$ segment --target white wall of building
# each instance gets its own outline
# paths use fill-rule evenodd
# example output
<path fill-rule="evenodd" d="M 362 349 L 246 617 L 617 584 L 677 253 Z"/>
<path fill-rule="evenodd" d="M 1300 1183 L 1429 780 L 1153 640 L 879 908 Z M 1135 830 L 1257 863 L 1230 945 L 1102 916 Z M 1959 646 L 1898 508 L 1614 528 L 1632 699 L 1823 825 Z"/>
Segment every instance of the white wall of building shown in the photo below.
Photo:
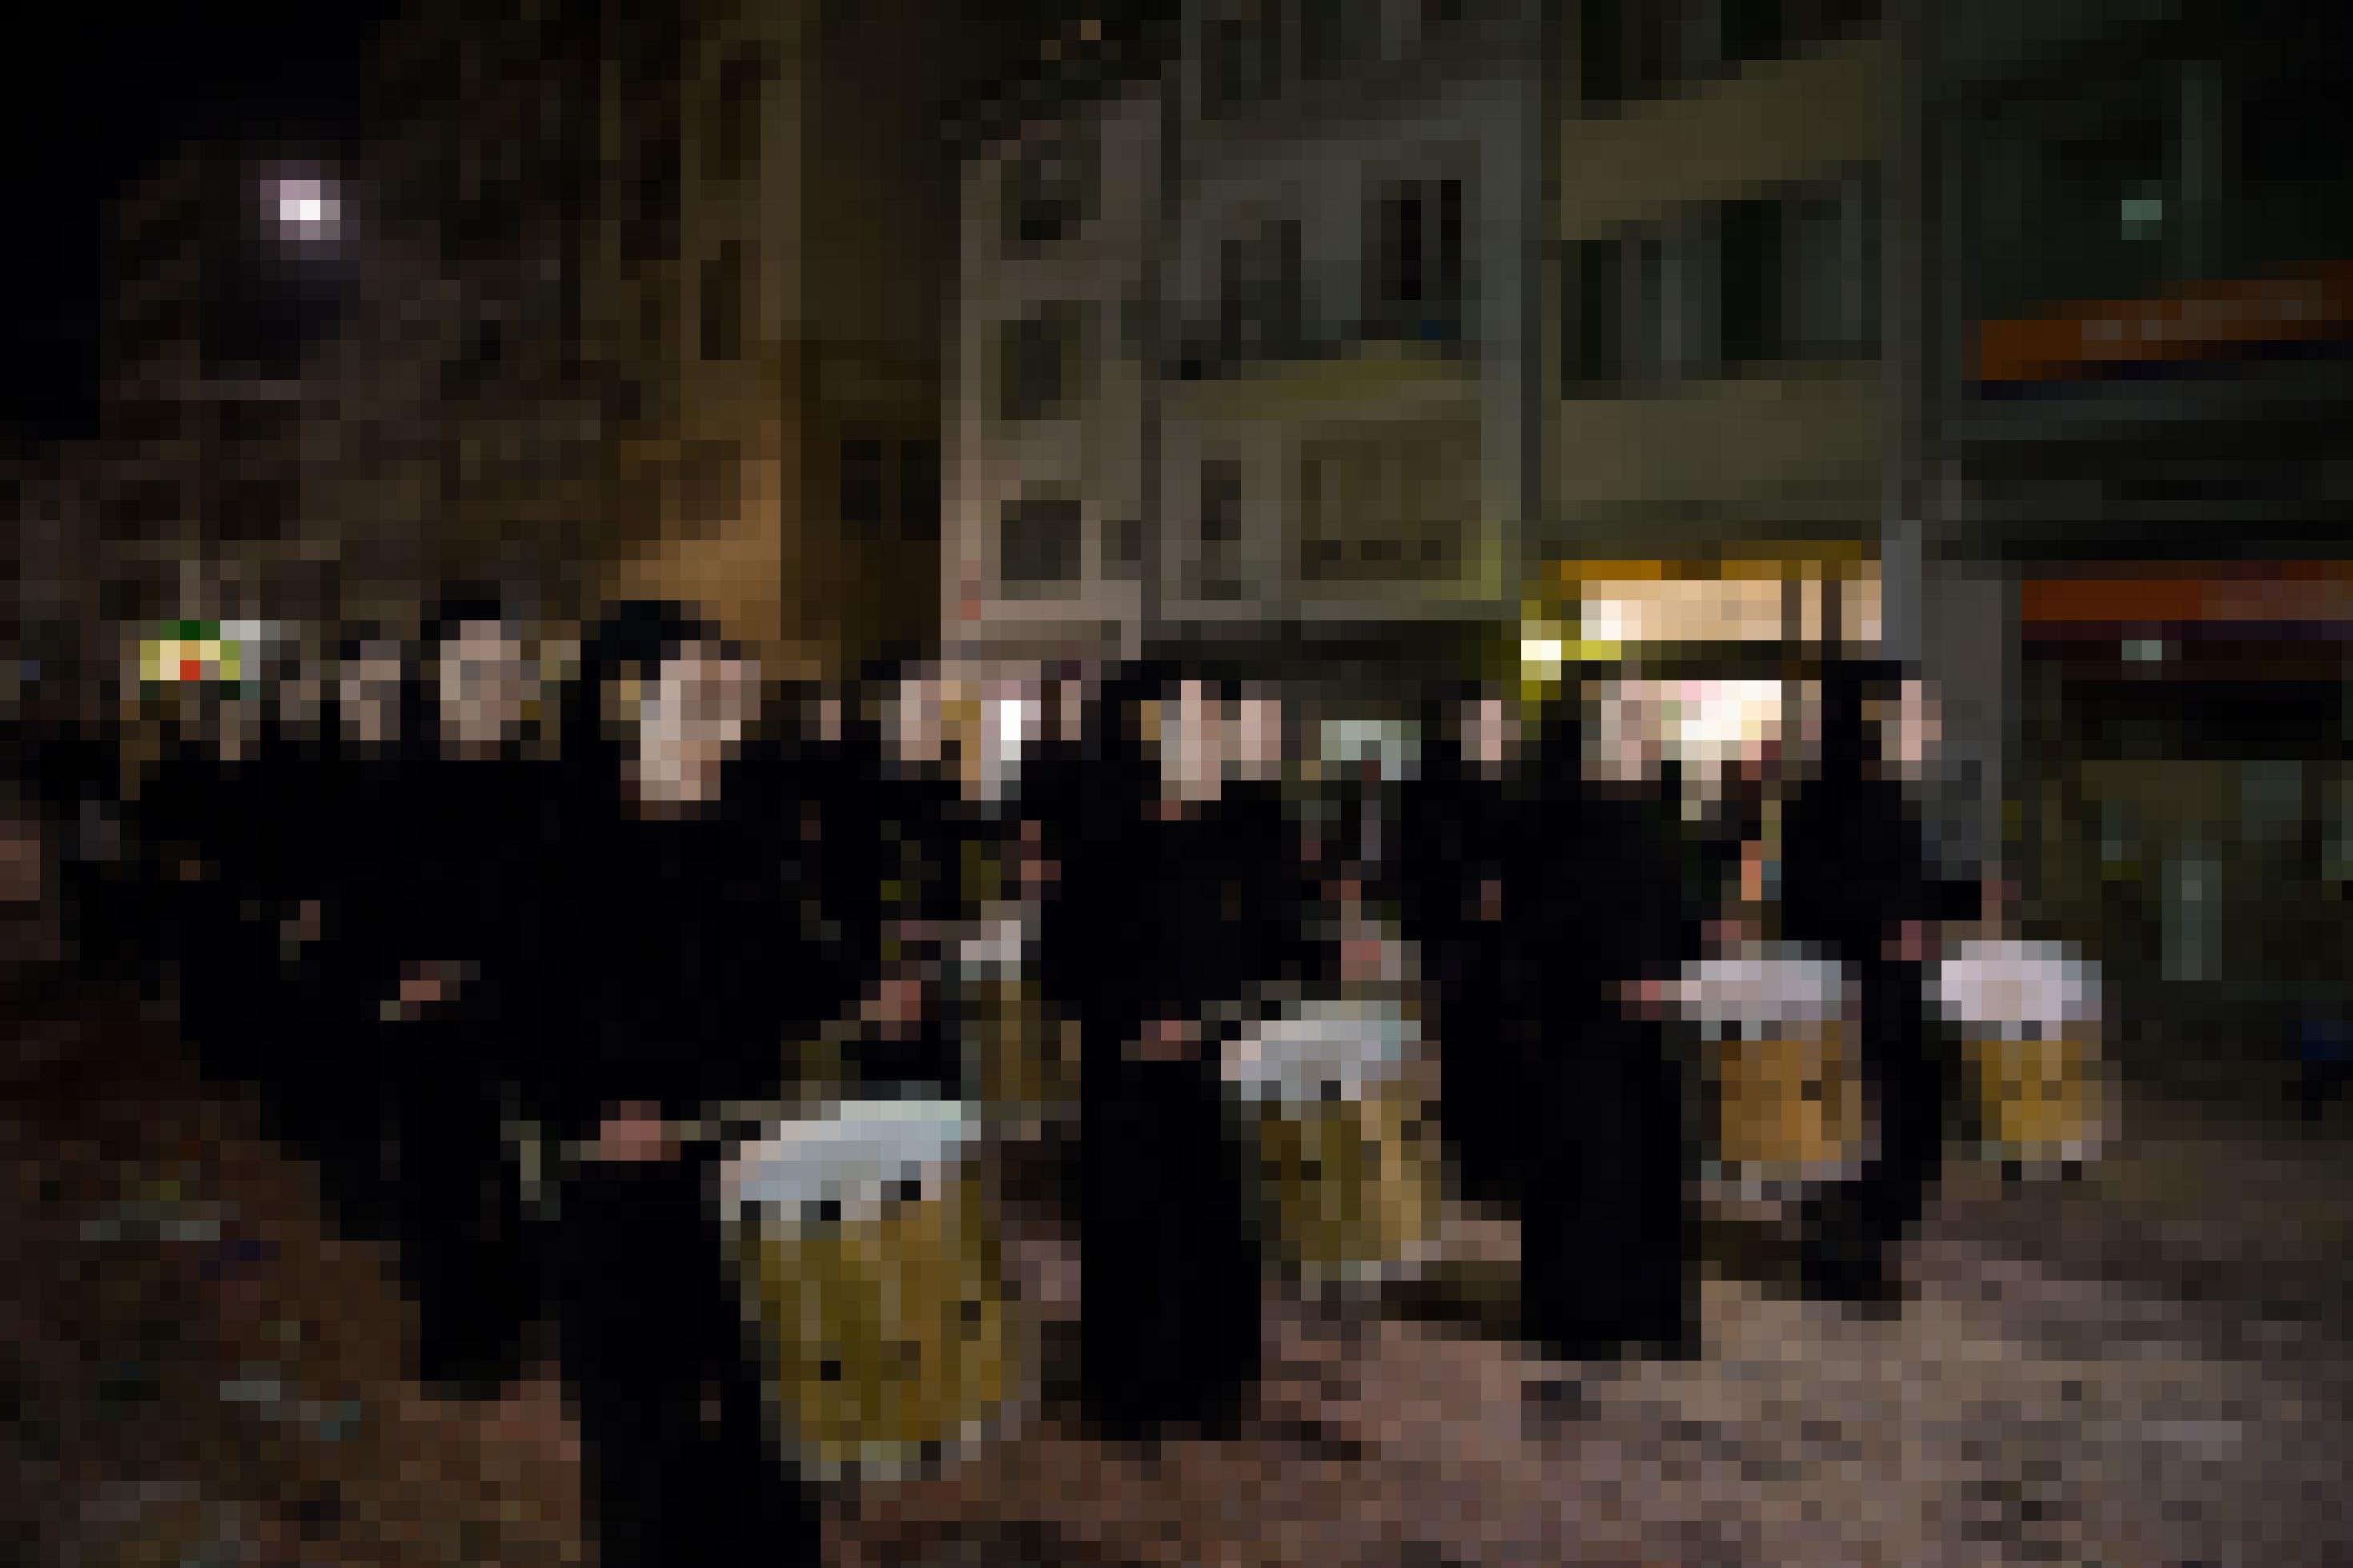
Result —
<path fill-rule="evenodd" d="M 998 142 L 965 165 L 961 189 L 960 304 L 949 373 L 951 404 L 944 429 L 947 566 L 943 575 L 948 643 L 959 647 L 1068 635 L 1085 640 L 1128 634 L 1142 613 L 1141 583 L 1115 562 L 1117 524 L 1145 521 L 1145 404 L 1151 372 L 1144 354 L 1159 213 L 1161 100 L 1157 84 L 1145 83 L 1071 112 L 1094 136 L 1098 152 L 1094 213 L 1065 240 L 1030 255 L 1016 254 L 1006 235 L 1004 193 L 1026 142 L 1018 137 Z M 997 419 L 995 345 L 1005 327 L 1047 304 L 1079 305 L 1085 312 L 1080 394 L 1064 416 L 1012 426 Z M 1005 508 L 1033 486 L 1065 487 L 1081 500 L 1083 534 L 1081 579 L 1043 596 L 1000 592 L 998 531 Z"/>

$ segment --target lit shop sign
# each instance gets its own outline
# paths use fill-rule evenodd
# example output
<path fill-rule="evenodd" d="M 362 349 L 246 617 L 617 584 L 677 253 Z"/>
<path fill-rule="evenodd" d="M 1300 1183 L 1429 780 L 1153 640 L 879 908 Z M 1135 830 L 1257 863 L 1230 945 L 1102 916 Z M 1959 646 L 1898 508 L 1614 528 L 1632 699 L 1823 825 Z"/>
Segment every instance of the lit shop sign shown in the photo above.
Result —
<path fill-rule="evenodd" d="M 1568 663 L 1613 662 L 1633 649 L 1820 642 L 1830 635 L 1833 607 L 1844 641 L 1870 643 L 1880 636 L 1880 597 L 1877 575 L 1799 577 L 1793 583 L 1778 575 L 1746 574 L 1737 576 L 1588 580 L 1577 584 L 1575 600 L 1552 614 L 1534 614 L 1522 627 L 1521 658 L 1524 669 L 1535 679 L 1552 679 Z"/>
<path fill-rule="evenodd" d="M 141 642 L 139 658 L 141 680 L 149 685 L 195 684 L 207 682 L 236 683 L 241 679 L 254 645 L 259 642 L 258 628 L 247 624 L 185 621 L 174 623 Z"/>
<path fill-rule="evenodd" d="M 2195 284 L 2151 300 L 2074 303 L 2040 319 L 1983 321 L 1978 329 L 1974 378 L 1980 384 L 2014 384 L 2084 379 L 2129 365 L 2231 358 L 2267 346 L 2353 337 L 2353 265 L 2335 264 L 2268 279 Z"/>

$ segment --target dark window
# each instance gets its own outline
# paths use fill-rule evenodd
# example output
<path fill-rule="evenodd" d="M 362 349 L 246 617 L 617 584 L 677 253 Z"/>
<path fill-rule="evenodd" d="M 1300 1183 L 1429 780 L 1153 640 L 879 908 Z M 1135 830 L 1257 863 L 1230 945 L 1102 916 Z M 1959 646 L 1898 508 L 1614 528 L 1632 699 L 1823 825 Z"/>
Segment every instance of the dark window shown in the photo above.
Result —
<path fill-rule="evenodd" d="M 1222 353 L 1231 360 L 1287 355 L 1297 349 L 1303 335 L 1304 313 L 1300 226 L 1294 220 L 1265 224 L 1249 237 L 1227 240 L 1221 248 L 1220 330 Z"/>
<path fill-rule="evenodd" d="M 758 153 L 766 66 L 757 54 L 740 54 L 727 60 L 721 69 L 715 118 L 712 122 L 706 168 L 711 178 L 725 181 L 740 180 L 750 169 Z"/>
<path fill-rule="evenodd" d="M 626 258 L 636 263 L 655 260 L 676 254 L 680 209 L 681 140 L 675 131 L 647 130 L 633 142 L 633 165 L 628 208 L 625 215 L 623 246 Z"/>
<path fill-rule="evenodd" d="M 1759 199 L 1727 203 L 1723 211 L 1723 305 L 1721 321 L 1725 361 L 1735 365 L 1774 360 L 1784 353 L 1784 206 L 1777 201 Z"/>
<path fill-rule="evenodd" d="M 941 475 L 938 442 L 923 438 L 902 443 L 899 504 L 902 537 L 912 542 L 935 542 L 939 539 L 941 524 Z"/>
<path fill-rule="evenodd" d="M 1723 23 L 1723 50 L 1728 63 L 1737 65 L 1779 58 L 1787 49 L 1788 22 L 1786 0 L 1721 0 Z"/>
<path fill-rule="evenodd" d="M 883 446 L 880 440 L 860 437 L 843 439 L 839 448 L 840 519 L 853 537 L 865 542 L 878 537 L 884 517 L 884 489 Z"/>
<path fill-rule="evenodd" d="M 733 361 L 743 357 L 745 266 L 742 243 L 730 239 L 723 244 L 717 255 L 703 261 L 701 273 L 701 356 L 707 361 Z"/>
<path fill-rule="evenodd" d="M 2257 276 L 2276 264 L 2353 258 L 2353 203 L 2346 200 L 2345 147 L 2353 146 L 2353 94 L 2347 91 L 2342 45 L 2287 64 L 2268 57 L 2248 79 L 2229 81 L 2227 93 L 2235 101 L 2241 190 L 2233 209 L 2225 215 L 2191 215 L 2212 231 L 2211 274 L 2235 277 Z M 2185 124 L 2185 142 L 2196 134 Z"/>
<path fill-rule="evenodd" d="M 1058 416 L 1075 392 L 1079 350 L 1079 319 L 1074 308 L 1052 305 L 1031 316 L 1005 324 L 999 341 L 999 416 L 1005 421 L 1016 423 Z"/>
<path fill-rule="evenodd" d="M 1089 139 L 1079 135 L 1054 135 L 1028 151 L 1010 170 L 1006 190 L 1008 237 L 1018 253 L 1059 242 L 1091 215 L 1095 205 L 1096 170 L 1094 150 Z"/>
<path fill-rule="evenodd" d="M 1448 180 L 1438 183 L 1437 299 L 1450 305 L 1459 303 L 1461 298 L 1463 249 L 1462 207 L 1462 186 L 1460 181 Z"/>
<path fill-rule="evenodd" d="M 1872 353 L 1878 347 L 1880 284 L 1877 179 L 1867 176 L 1798 190 L 1783 205 L 1788 237 L 1785 250 L 1790 285 L 1785 292 L 1787 321 L 1785 352 L 1792 357 L 1832 358 Z"/>
<path fill-rule="evenodd" d="M 1371 226 L 1366 330 L 1375 337 L 1448 342 L 1460 340 L 1464 273 L 1463 236 L 1463 188 L 1460 180 L 1409 182 L 1388 187 L 1376 197 L 1376 219 Z"/>
<path fill-rule="evenodd" d="M 1280 79 L 1281 61 L 1279 16 L 1273 6 L 1245 1 L 1209 19 L 1205 112 L 1212 117 L 1263 101 L 1273 95 Z"/>
<path fill-rule="evenodd" d="M 1569 306 L 1565 375 L 1569 394 L 1616 387 L 1625 379 L 1624 326 L 1625 284 L 1621 242 L 1614 237 L 1574 242 L 1564 254 L 1567 273 L 1563 292 Z"/>
<path fill-rule="evenodd" d="M 1144 564 L 1145 552 L 1145 537 L 1144 521 L 1136 516 L 1119 519 L 1109 530 L 1108 565 L 1111 571 L 1123 577 L 1132 577 L 1140 572 Z"/>
<path fill-rule="evenodd" d="M 1360 0 L 1304 0 L 1300 16 L 1301 45 L 1301 75 L 1309 79 L 1324 79 L 1340 75 L 1368 54 L 1368 37 L 1378 21 L 1378 12 Z"/>
<path fill-rule="evenodd" d="M 1213 459 L 1203 463 L 1200 473 L 1198 596 L 1206 600 L 1240 597 L 1240 548 L 1242 538 L 1243 475 L 1240 463 L 1231 459 Z"/>
<path fill-rule="evenodd" d="M 1588 106 L 1598 109 L 1612 106 L 1627 96 L 1627 32 L 1626 0 L 1584 0 L 1578 8 L 1578 47 L 1582 95 Z"/>
<path fill-rule="evenodd" d="M 1082 521 L 1080 503 L 1075 497 L 1060 494 L 1031 494 L 1008 504 L 1001 519 L 999 546 L 999 579 L 1009 593 L 1077 583 L 1082 575 Z"/>

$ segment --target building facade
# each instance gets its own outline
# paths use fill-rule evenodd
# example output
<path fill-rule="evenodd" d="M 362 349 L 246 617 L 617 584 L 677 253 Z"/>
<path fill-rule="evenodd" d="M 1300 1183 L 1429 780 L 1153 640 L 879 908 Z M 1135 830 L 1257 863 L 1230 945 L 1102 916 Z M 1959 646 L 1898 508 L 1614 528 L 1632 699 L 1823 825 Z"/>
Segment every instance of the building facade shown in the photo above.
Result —
<path fill-rule="evenodd" d="M 1170 205 L 1156 545 L 1158 627 L 1171 641 L 1199 647 L 1285 647 L 1309 669 L 1358 666 L 1373 685 L 1392 685 L 1451 663 L 1513 601 L 1523 529 L 1537 505 L 1531 458 L 1542 58 L 1542 6 L 1496 4 L 1196 5 L 1186 7 L 1182 57 L 1172 81 L 1179 139 Z"/>
<path fill-rule="evenodd" d="M 2353 489 L 2334 433 L 2353 383 L 2353 234 L 2346 225 L 2344 31 L 2327 16 L 2296 6 L 2067 3 L 1926 9 L 1921 35 L 1927 310 L 1919 489 L 1931 647 L 1957 682 L 2000 680 L 1981 708 L 2011 717 L 1982 736 L 1990 774 L 1976 791 L 2040 921 L 2084 943 L 2133 983 L 2125 992 L 2182 1016 L 2204 1005 L 2341 1005 L 2347 837 L 2344 519 Z"/>
<path fill-rule="evenodd" d="M 983 667 L 1129 656 L 1140 647 L 1145 623 L 1152 493 L 1167 116 L 1167 30 L 1141 28 L 1106 37 L 1099 26 L 1050 35 L 1033 62 L 961 120 L 961 243 L 945 426 L 948 458 L 946 567 L 941 577 L 946 653 Z"/>

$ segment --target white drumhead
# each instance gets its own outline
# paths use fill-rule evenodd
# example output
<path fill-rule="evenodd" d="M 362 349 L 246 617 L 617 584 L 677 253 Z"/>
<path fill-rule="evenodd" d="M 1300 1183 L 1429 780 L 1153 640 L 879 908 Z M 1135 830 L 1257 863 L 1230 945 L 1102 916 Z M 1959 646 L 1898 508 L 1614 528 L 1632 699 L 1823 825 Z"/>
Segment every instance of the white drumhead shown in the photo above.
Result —
<path fill-rule="evenodd" d="M 1361 1099 L 1367 1088 L 1395 1076 L 1418 1032 L 1412 1019 L 1397 1004 L 1376 1000 L 1334 1000 L 1308 1004 L 1234 1043 L 1225 1054 L 1224 1077 L 1245 1099 L 1307 1105 L 1326 1099 L 1326 1085 L 1340 1099 Z"/>
<path fill-rule="evenodd" d="M 1683 1019 L 1713 1029 L 1736 1026 L 1746 1028 L 1825 1023 L 1841 1017 L 1844 1011 L 1848 978 L 1844 965 L 1789 945 L 1757 944 L 1729 955 L 1690 963 L 1672 990 L 1672 999 Z"/>
<path fill-rule="evenodd" d="M 2049 1026 L 2096 1022 L 2101 1012 L 2098 966 L 2063 943 L 1989 939 L 1962 943 L 1951 957 L 1937 965 L 1931 980 L 1931 994 L 1948 1018 L 1964 1023 L 2015 1027 L 2031 1025 Z"/>
<path fill-rule="evenodd" d="M 877 1215 L 895 1190 L 909 1182 L 919 1183 L 924 1198 L 937 1197 L 979 1133 L 978 1121 L 967 1104 L 951 1100 L 880 1100 L 846 1104 L 823 1116 L 785 1122 L 725 1163 L 721 1174 L 722 1201 L 729 1215 L 746 1207 L 765 1212 L 788 1224 L 800 1220 L 807 1205 L 833 1203 L 844 1219 Z"/>

